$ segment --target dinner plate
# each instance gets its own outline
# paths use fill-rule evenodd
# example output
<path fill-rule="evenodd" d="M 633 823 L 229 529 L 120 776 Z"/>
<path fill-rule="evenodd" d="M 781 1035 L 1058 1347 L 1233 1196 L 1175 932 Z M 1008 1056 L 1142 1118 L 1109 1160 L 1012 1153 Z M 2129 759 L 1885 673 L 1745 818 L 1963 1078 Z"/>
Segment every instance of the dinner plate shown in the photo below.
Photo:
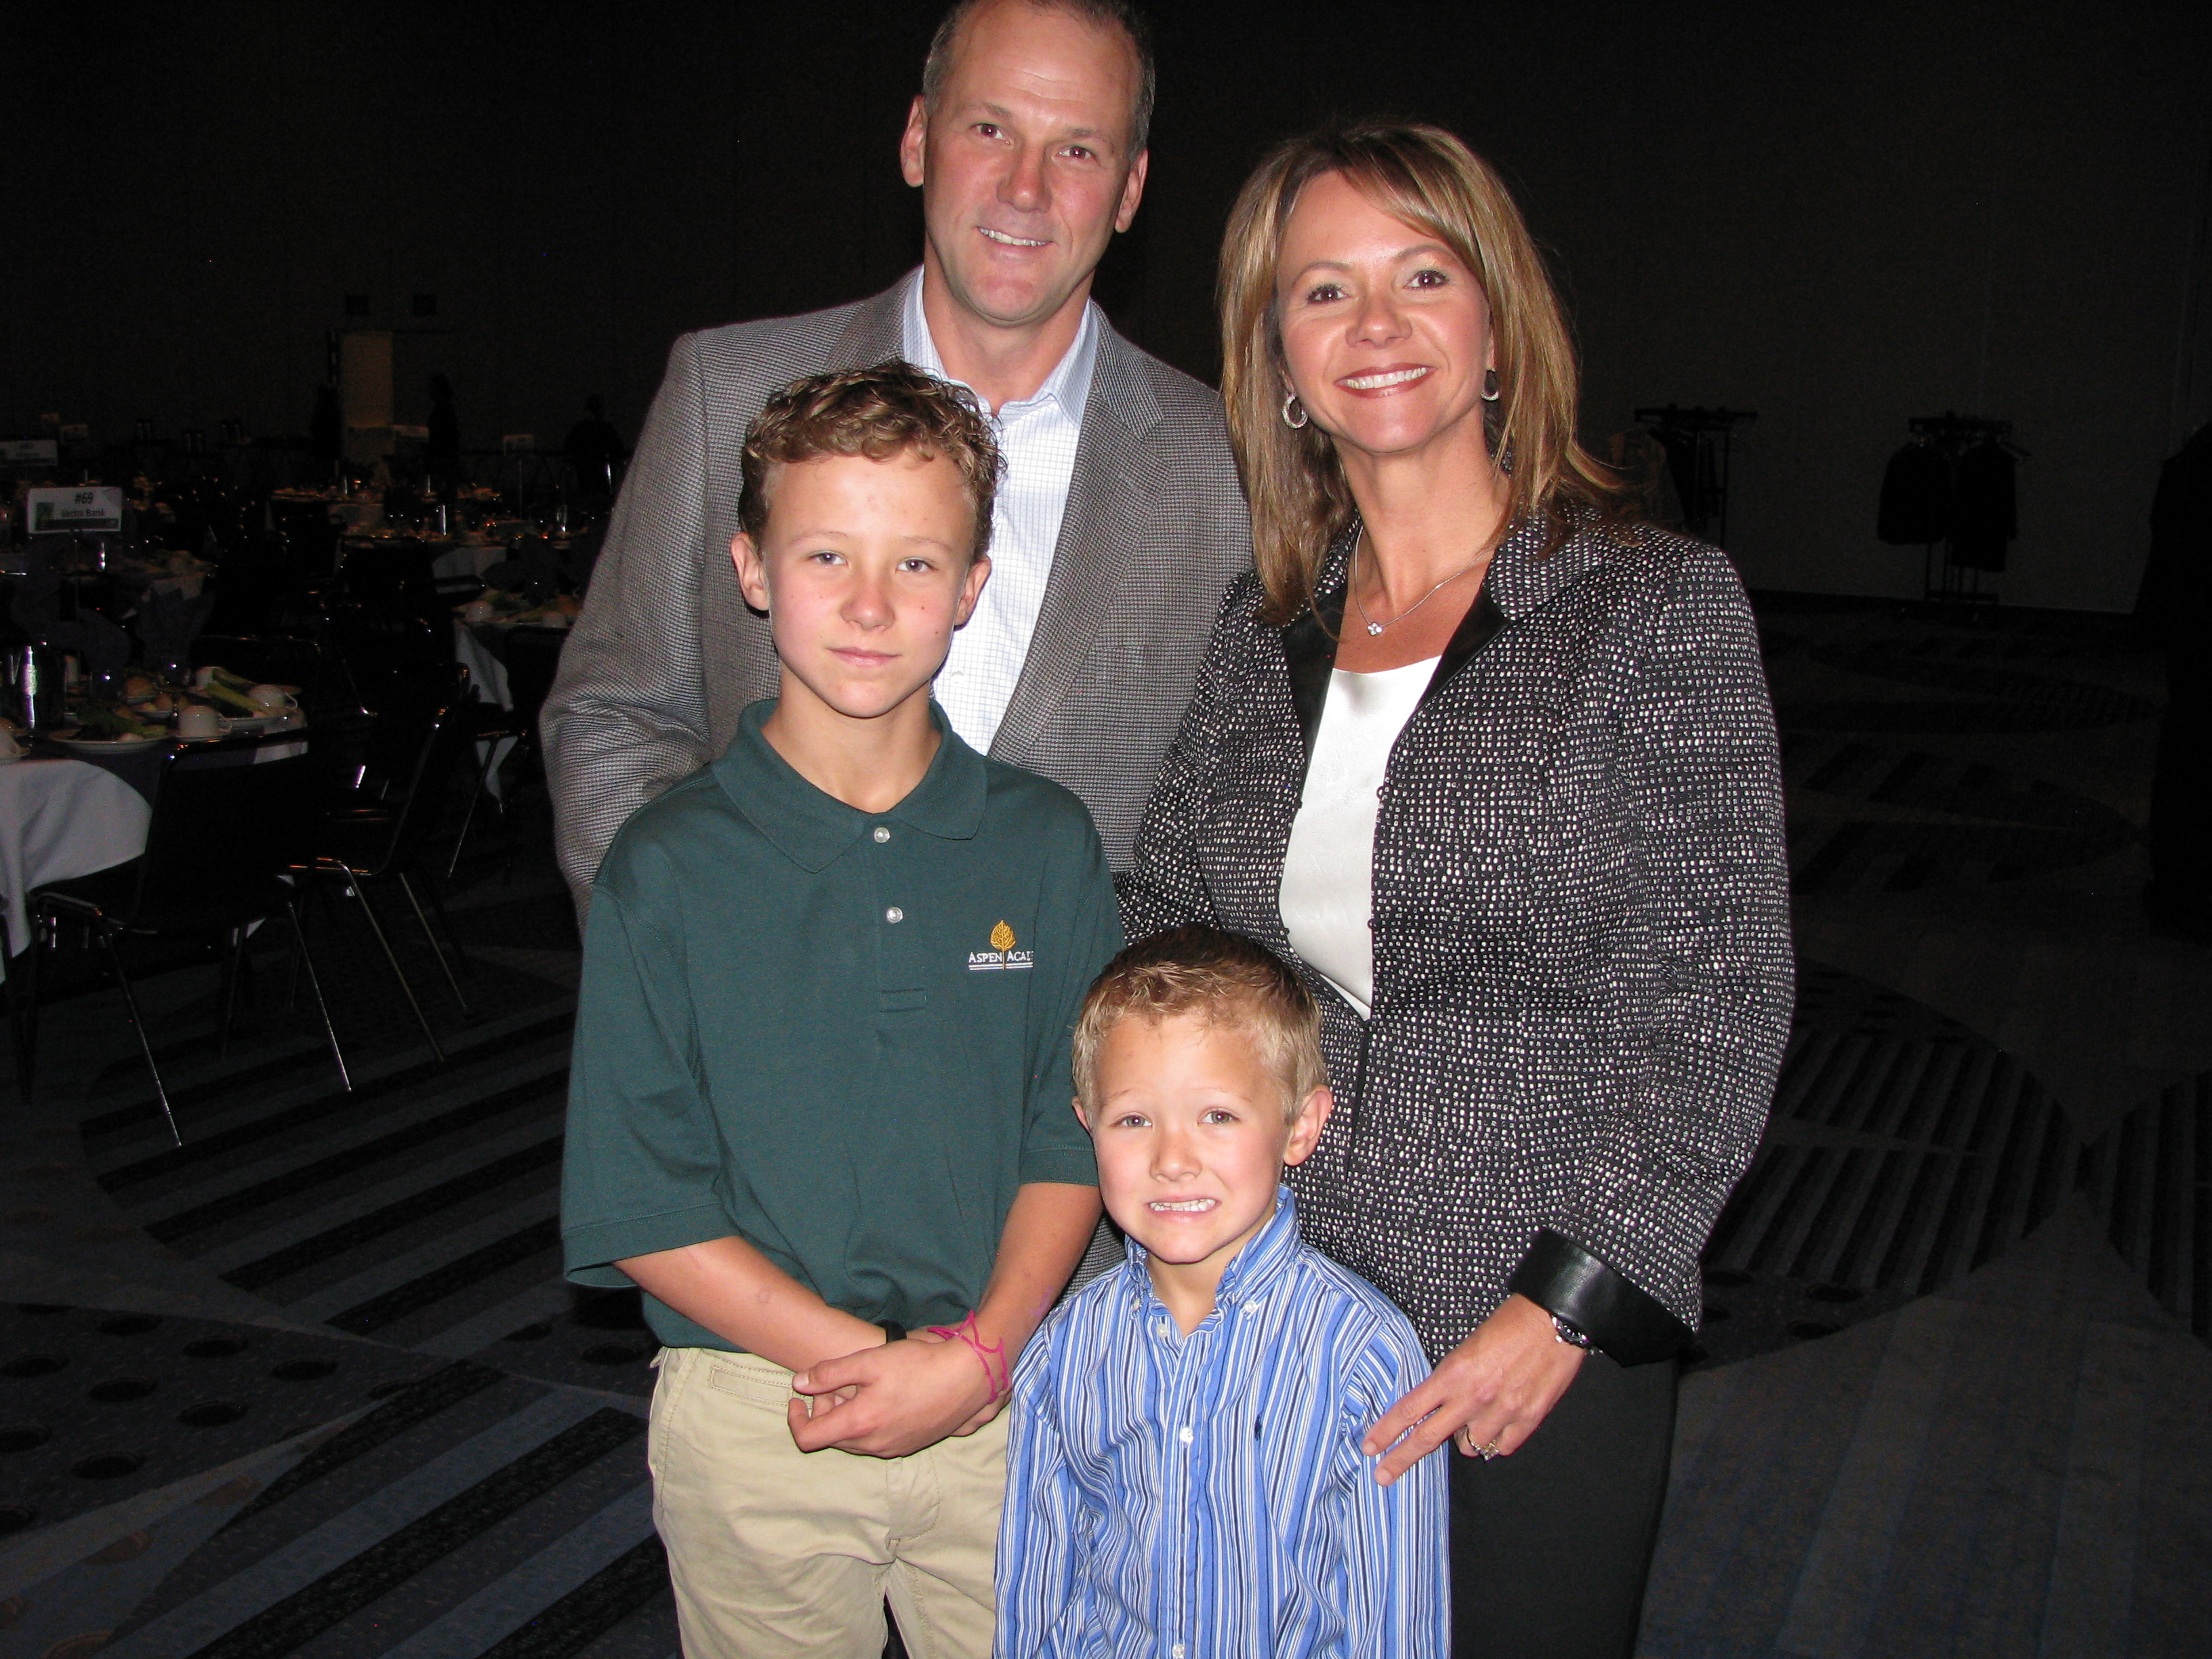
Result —
<path fill-rule="evenodd" d="M 118 755 L 139 752 L 169 743 L 172 739 L 167 734 L 144 738 L 91 738 L 57 736 L 52 739 L 63 747 L 86 753 Z"/>

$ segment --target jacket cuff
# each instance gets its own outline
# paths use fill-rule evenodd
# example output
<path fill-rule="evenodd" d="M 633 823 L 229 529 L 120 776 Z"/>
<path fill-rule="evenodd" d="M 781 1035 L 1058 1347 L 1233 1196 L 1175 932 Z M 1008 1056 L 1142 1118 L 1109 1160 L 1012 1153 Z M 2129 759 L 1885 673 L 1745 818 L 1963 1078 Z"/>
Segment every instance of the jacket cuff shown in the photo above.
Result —
<path fill-rule="evenodd" d="M 1585 1333 L 1598 1350 L 1626 1367 L 1671 1358 L 1690 1338 L 1692 1332 L 1660 1302 L 1604 1261 L 1565 1236 L 1541 1228 L 1508 1281 L 1508 1287 Z"/>

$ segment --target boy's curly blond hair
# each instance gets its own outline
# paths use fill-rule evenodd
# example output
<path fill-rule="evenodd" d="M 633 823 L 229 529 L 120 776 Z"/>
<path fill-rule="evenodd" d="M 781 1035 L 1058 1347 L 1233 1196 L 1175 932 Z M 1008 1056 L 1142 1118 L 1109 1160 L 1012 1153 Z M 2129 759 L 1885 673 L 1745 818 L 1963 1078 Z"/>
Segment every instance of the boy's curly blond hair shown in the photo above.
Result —
<path fill-rule="evenodd" d="M 742 528 L 757 544 L 763 538 L 770 508 L 769 487 L 774 466 L 836 455 L 882 461 L 904 453 L 950 459 L 960 474 L 974 509 L 975 530 L 970 560 L 988 553 L 1002 459 L 990 427 L 965 391 L 894 358 L 866 368 L 814 375 L 794 381 L 771 395 L 749 428 L 742 453 L 739 517 Z"/>

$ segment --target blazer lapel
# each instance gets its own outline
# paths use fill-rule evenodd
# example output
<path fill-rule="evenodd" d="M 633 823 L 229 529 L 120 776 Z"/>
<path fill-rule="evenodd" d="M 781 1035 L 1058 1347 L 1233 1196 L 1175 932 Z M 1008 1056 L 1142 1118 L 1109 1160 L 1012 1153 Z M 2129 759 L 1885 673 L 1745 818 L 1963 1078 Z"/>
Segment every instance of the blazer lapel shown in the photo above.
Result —
<path fill-rule="evenodd" d="M 1312 605 L 1284 629 L 1283 644 L 1292 702 L 1302 741 L 1301 787 L 1305 769 L 1310 767 L 1331 682 L 1342 623 L 1345 590 L 1340 584 L 1328 591 L 1316 593 Z"/>
<path fill-rule="evenodd" d="M 1097 353 L 1066 506 L 1035 629 L 1016 689 L 990 747 L 994 758 L 1025 764 L 1056 711 L 1076 688 L 1128 571 L 1145 543 L 1148 506 L 1170 494 L 1164 461 L 1146 438 L 1161 419 L 1157 402 L 1133 370 L 1134 349 L 1102 319 Z"/>
<path fill-rule="evenodd" d="M 1351 554 L 1360 532 L 1356 515 L 1352 524 L 1339 533 L 1322 556 L 1310 605 L 1283 629 L 1282 638 L 1291 701 L 1303 744 L 1298 781 L 1301 793 L 1327 702 L 1342 627 Z"/>
<path fill-rule="evenodd" d="M 1419 702 L 1422 706 L 1431 700 L 1467 662 L 1475 657 L 1508 623 L 1498 605 L 1486 574 L 1475 598 L 1439 658 L 1437 665 Z"/>
<path fill-rule="evenodd" d="M 828 373 L 870 367 L 891 358 L 902 357 L 904 343 L 904 303 L 910 283 L 920 279 L 918 270 L 882 293 L 854 306 L 851 319 L 832 349 L 824 368 Z"/>

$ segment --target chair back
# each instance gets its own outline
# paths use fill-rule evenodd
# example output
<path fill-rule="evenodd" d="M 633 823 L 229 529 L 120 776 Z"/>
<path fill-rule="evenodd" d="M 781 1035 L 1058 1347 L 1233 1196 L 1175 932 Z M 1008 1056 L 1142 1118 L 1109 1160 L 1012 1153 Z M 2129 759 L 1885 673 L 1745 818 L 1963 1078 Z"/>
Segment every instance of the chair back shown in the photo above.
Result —
<path fill-rule="evenodd" d="M 387 681 L 362 753 L 360 785 L 364 793 L 382 799 L 395 799 L 411 791 L 424 750 L 445 711 L 469 696 L 467 669 L 448 658 L 431 667 L 413 667 Z"/>
<path fill-rule="evenodd" d="M 354 539 L 344 543 L 338 586 L 348 604 L 384 617 L 407 617 L 434 624 L 450 621 L 451 612 L 439 595 L 433 575 L 431 551 L 423 542 L 411 538 Z"/>
<path fill-rule="evenodd" d="M 450 622 L 441 632 L 416 617 L 388 614 L 341 604 L 330 610 L 331 636 L 363 708 L 381 714 L 388 701 L 406 698 L 410 689 L 454 666 Z"/>
<path fill-rule="evenodd" d="M 293 556 L 283 535 L 272 532 L 238 534 L 227 541 L 220 561 L 210 627 L 212 631 L 231 635 L 263 633 L 276 628 L 301 580 L 293 568 Z"/>
<path fill-rule="evenodd" d="M 255 908 L 275 875 L 305 860 L 312 847 L 319 788 L 313 760 L 296 738 L 283 744 L 229 745 L 210 750 L 177 750 L 164 761 L 139 872 L 137 892 L 126 924 L 146 923 L 168 913 L 241 915 Z M 297 746 L 301 752 L 261 757 Z"/>
<path fill-rule="evenodd" d="M 412 863 L 437 825 L 440 809 L 447 802 L 472 745 L 474 727 L 469 711 L 465 670 L 418 730 L 422 734 L 406 781 L 405 794 L 397 814 L 392 842 L 375 866 L 364 873 L 365 879 L 379 879 Z"/>

